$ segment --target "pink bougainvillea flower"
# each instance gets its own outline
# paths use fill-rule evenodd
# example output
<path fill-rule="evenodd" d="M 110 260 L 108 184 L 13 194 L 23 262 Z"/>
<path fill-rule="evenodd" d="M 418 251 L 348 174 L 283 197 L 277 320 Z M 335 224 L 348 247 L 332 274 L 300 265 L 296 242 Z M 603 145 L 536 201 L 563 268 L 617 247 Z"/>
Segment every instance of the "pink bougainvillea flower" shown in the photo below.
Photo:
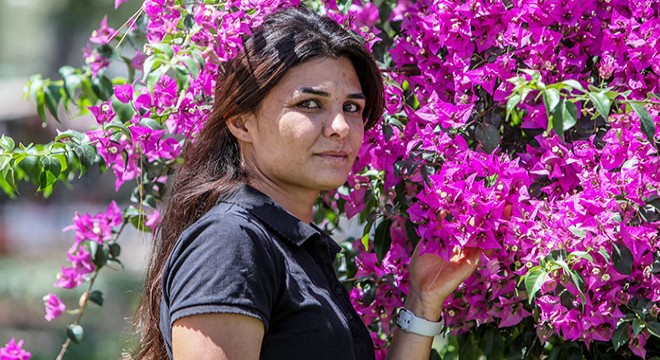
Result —
<path fill-rule="evenodd" d="M 112 238 L 112 229 L 122 223 L 122 213 L 115 201 L 111 201 L 108 207 L 104 213 L 98 213 L 92 217 L 90 214 L 80 214 L 76 212 L 73 219 L 74 224 L 64 228 L 62 231 L 75 230 L 76 244 L 78 244 L 85 240 L 90 240 L 102 244 L 106 241 Z"/>
<path fill-rule="evenodd" d="M 104 102 L 97 106 L 89 106 L 88 109 L 94 116 L 98 124 L 102 125 L 113 120 L 116 114 L 113 109 L 110 102 Z"/>
<path fill-rule="evenodd" d="M 22 348 L 24 340 L 19 340 L 17 343 L 13 337 L 4 347 L 0 348 L 0 360 L 30 360 L 31 354 Z"/>
<path fill-rule="evenodd" d="M 114 91 L 115 95 L 120 102 L 125 103 L 131 102 L 133 99 L 134 90 L 133 92 L 133 86 L 129 84 L 123 84 L 121 85 L 117 85 L 114 87 Z"/>
<path fill-rule="evenodd" d="M 348 14 L 354 17 L 355 25 L 358 27 L 370 27 L 374 25 L 378 19 L 379 15 L 378 8 L 373 3 L 369 2 L 365 2 L 364 6 L 355 2 L 350 5 Z"/>
<path fill-rule="evenodd" d="M 80 273 L 84 275 L 93 272 L 96 268 L 93 262 L 91 255 L 87 250 L 85 246 L 79 246 L 75 251 L 69 250 L 67 255 L 69 260 L 75 269 Z"/>
<path fill-rule="evenodd" d="M 84 274 L 80 272 L 77 268 L 73 267 L 62 267 L 60 273 L 57 274 L 57 279 L 54 285 L 56 287 L 71 289 L 76 287 L 83 283 L 84 279 Z"/>
<path fill-rule="evenodd" d="M 102 45 L 107 44 L 112 41 L 117 32 L 112 28 L 107 25 L 107 16 L 105 16 L 100 23 L 99 28 L 93 31 L 89 39 L 93 43 L 100 44 Z"/>
<path fill-rule="evenodd" d="M 156 230 L 159 225 L 161 221 L 161 215 L 158 209 L 154 209 L 154 211 L 146 217 L 145 225 L 150 228 L 153 231 L 151 232 L 156 231 Z"/>
<path fill-rule="evenodd" d="M 109 66 L 110 62 L 107 58 L 101 55 L 97 50 L 92 48 L 89 42 L 83 50 L 83 52 L 86 64 L 89 66 L 93 76 L 97 76 L 100 72 Z"/>
<path fill-rule="evenodd" d="M 66 309 L 65 304 L 55 295 L 51 293 L 51 294 L 46 295 L 43 299 L 45 303 L 45 318 L 47 321 L 51 321 L 56 318 L 60 316 Z"/>

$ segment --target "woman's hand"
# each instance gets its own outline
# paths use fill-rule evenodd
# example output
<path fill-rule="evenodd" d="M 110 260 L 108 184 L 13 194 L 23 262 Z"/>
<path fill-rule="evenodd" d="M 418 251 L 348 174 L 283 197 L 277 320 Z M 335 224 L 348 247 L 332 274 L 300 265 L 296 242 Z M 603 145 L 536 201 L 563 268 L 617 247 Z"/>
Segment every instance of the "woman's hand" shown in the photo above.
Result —
<path fill-rule="evenodd" d="M 418 245 L 413 254 L 409 268 L 411 284 L 405 307 L 417 315 L 431 321 L 438 321 L 442 312 L 442 305 L 447 297 L 469 276 L 473 273 L 477 266 L 482 250 L 474 248 L 455 249 L 451 258 L 448 262 L 437 255 L 430 253 L 419 255 L 420 245 Z"/>
<path fill-rule="evenodd" d="M 442 305 L 447 297 L 476 269 L 481 253 L 481 249 L 468 248 L 461 250 L 456 248 L 451 259 L 447 262 L 435 254 L 429 253 L 420 256 L 418 245 L 413 254 L 409 268 L 411 280 L 411 284 L 405 307 L 410 310 L 417 316 L 436 322 L 440 319 L 442 312 Z M 404 332 L 396 328 L 387 358 L 391 360 L 405 359 L 406 360 L 429 359 L 433 337 Z"/>

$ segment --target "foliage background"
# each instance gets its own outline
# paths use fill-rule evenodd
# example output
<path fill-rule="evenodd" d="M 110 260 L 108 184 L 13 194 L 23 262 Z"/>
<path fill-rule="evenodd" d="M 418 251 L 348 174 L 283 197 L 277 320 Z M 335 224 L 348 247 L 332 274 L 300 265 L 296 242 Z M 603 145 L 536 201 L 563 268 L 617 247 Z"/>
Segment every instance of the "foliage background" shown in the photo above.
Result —
<path fill-rule="evenodd" d="M 61 230 L 70 223 L 75 211 L 96 213 L 115 195 L 112 179 L 108 176 L 102 176 L 99 171 L 92 171 L 75 183 L 75 191 L 59 184 L 54 194 L 48 200 L 36 193 L 36 187 L 30 184 L 20 184 L 21 195 L 12 201 L 4 194 L 0 195 L 0 341 L 4 344 L 12 337 L 23 338 L 34 359 L 53 359 L 66 338 L 64 320 L 45 322 L 42 298 L 48 291 L 60 295 L 69 303 L 76 303 L 83 290 L 76 292 L 58 291 L 52 287 L 56 272 L 66 259 L 66 249 L 71 245 L 71 234 Z M 47 77 L 57 76 L 57 71 L 64 63 L 80 67 L 84 62 L 82 48 L 105 14 L 110 14 L 109 23 L 114 24 L 128 18 L 140 4 L 134 1 L 115 11 L 111 1 L 86 0 L 0 0 L 0 101 L 0 133 L 8 135 L 23 143 L 42 143 L 50 141 L 55 135 L 56 129 L 85 128 L 95 121 L 91 116 L 75 119 L 63 118 L 61 124 L 53 121 L 43 128 L 33 101 L 25 99 L 23 88 L 32 74 L 40 73 Z M 126 238 L 125 271 L 109 271 L 99 284 L 113 301 L 93 310 L 86 322 L 88 342 L 72 348 L 67 355 L 67 359 L 118 359 L 122 349 L 131 346 L 130 320 L 142 282 L 142 262 L 144 238 L 135 232 L 128 232 Z"/>
<path fill-rule="evenodd" d="M 504 358 L 581 356 L 601 359 L 657 355 L 660 324 L 658 317 L 660 258 L 658 231 L 660 204 L 659 162 L 656 142 L 658 123 L 658 3 L 651 1 L 446 1 L 326 3 L 329 13 L 341 22 L 354 20 L 351 29 L 368 37 L 369 45 L 378 31 L 386 41 L 373 47 L 388 77 L 388 113 L 380 126 L 370 131 L 348 186 L 324 198 L 321 206 L 358 216 L 366 225 L 362 238 L 345 246 L 351 251 L 344 265 L 354 304 L 370 327 L 380 356 L 384 354 L 394 312 L 406 290 L 406 267 L 413 244 L 421 238 L 429 250 L 448 258 L 453 247 L 473 246 L 495 250 L 484 258 L 486 263 L 445 304 L 445 320 L 453 335 L 445 356 Z M 91 165 L 107 166 L 117 177 L 116 186 L 136 179 L 130 207 L 121 214 L 115 206 L 106 214 L 75 217 L 76 245 L 68 253 L 73 266 L 62 270 L 62 287 L 75 287 L 95 278 L 98 270 L 119 255 L 113 237 L 129 222 L 145 229 L 155 224 L 157 202 L 163 196 L 166 175 L 177 160 L 179 137 L 193 135 L 208 109 L 215 67 L 240 47 L 240 34 L 280 4 L 276 1 L 218 3 L 147 0 L 143 9 L 151 21 L 138 21 L 139 32 L 130 32 L 127 40 L 133 47 L 146 37 L 145 55 L 122 54 L 106 44 L 114 31 L 104 23 L 90 40 L 97 44 L 85 55 L 92 70 L 61 69 L 62 80 L 33 79 L 28 87 L 43 119 L 47 111 L 57 117 L 60 105 L 90 106 L 101 129 L 84 133 L 68 131 L 50 145 L 15 149 L 13 141 L 3 137 L 3 189 L 11 194 L 13 181 L 33 180 L 48 195 L 58 181 L 68 181 Z M 110 60 L 130 64 L 127 77 L 114 78 L 105 69 Z M 321 211 L 319 220 L 331 228 L 338 216 L 331 210 Z M 79 340 L 79 325 L 74 324 L 68 339 Z"/>

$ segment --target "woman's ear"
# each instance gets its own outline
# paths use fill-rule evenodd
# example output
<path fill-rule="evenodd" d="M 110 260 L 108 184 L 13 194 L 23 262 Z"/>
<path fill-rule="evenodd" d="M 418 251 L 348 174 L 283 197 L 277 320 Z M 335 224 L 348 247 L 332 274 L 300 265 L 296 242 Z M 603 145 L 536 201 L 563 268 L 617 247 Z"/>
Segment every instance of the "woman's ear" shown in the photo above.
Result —
<path fill-rule="evenodd" d="M 227 120 L 227 125 L 230 131 L 239 141 L 249 143 L 253 142 L 253 135 L 251 131 L 250 132 L 251 127 L 247 123 L 253 120 L 254 116 L 251 114 L 239 114 Z"/>

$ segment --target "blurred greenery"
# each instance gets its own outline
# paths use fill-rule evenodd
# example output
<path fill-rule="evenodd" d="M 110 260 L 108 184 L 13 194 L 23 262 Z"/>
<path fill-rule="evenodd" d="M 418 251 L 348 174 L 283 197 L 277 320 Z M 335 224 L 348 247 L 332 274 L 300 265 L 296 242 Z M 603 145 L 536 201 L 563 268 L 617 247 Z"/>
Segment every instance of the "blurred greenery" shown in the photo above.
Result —
<path fill-rule="evenodd" d="M 57 69 L 64 65 L 81 66 L 84 62 L 82 50 L 92 31 L 97 28 L 104 15 L 108 13 L 108 24 L 114 28 L 120 27 L 143 2 L 132 0 L 125 3 L 118 9 L 114 11 L 114 0 L 0 0 L 0 71 L 0 79 L 12 77 L 26 77 L 35 73 L 41 73 L 48 77 L 57 76 Z"/>
<path fill-rule="evenodd" d="M 32 353 L 32 360 L 54 359 L 66 337 L 66 325 L 74 320 L 74 315 L 65 314 L 49 323 L 44 318 L 45 313 L 42 297 L 51 292 L 61 297 L 68 310 L 77 308 L 78 299 L 84 289 L 69 290 L 53 288 L 56 270 L 65 262 L 52 259 L 61 258 L 64 251 L 58 251 L 55 257 L 32 259 L 0 258 L 0 339 L 20 338 L 25 340 L 24 347 Z M 92 316 L 84 316 L 82 323 L 85 330 L 85 340 L 79 345 L 72 344 L 64 359 L 73 360 L 81 359 L 94 360 L 119 359 L 122 352 L 128 351 L 134 348 L 137 342 L 137 337 L 132 328 L 131 319 L 137 305 L 142 288 L 142 273 L 127 270 L 105 271 L 96 281 L 95 288 L 103 291 L 105 299 L 103 308 L 92 305 L 86 310 Z"/>
<path fill-rule="evenodd" d="M 0 0 L 0 89 L 15 89 L 1 83 L 13 79 L 22 79 L 39 72 L 46 77 L 59 77 L 56 70 L 64 65 L 81 66 L 84 62 L 82 49 L 92 31 L 98 27 L 104 15 L 108 13 L 108 25 L 118 29 L 143 2 L 130 0 L 115 11 L 113 0 Z M 84 288 L 70 290 L 54 288 L 55 275 L 66 262 L 66 249 L 61 242 L 63 236 L 73 239 L 73 233 L 60 234 L 59 230 L 63 227 L 58 225 L 52 236 L 48 236 L 48 245 L 37 256 L 31 251 L 33 244 L 21 243 L 16 239 L 0 239 L 0 246 L 9 244 L 8 251 L 16 251 L 13 257 L 0 257 L 0 348 L 11 338 L 24 339 L 24 348 L 32 353 L 32 360 L 55 358 L 66 338 L 66 326 L 75 319 L 75 315 L 65 314 L 51 322 L 44 320 L 45 311 L 42 298 L 49 293 L 57 294 L 65 303 L 68 310 L 75 309 Z M 103 291 L 105 300 L 102 308 L 91 304 L 82 322 L 85 331 L 83 344 L 70 346 L 64 359 L 119 359 L 121 353 L 134 348 L 137 339 L 132 328 L 131 320 L 142 290 L 142 273 L 128 270 L 106 271 L 97 280 L 95 288 Z M 5 197 L 0 197 L 0 217 L 16 210 L 11 207 L 17 202 L 59 207 L 66 203 L 100 203 L 106 206 L 108 198 L 113 196 L 113 179 L 107 176 L 95 176 L 75 183 L 75 192 L 63 187 L 56 188 L 54 196 L 46 201 L 34 195 L 35 189 L 27 186 L 16 200 L 10 201 Z M 0 122 L 0 131 L 26 143 L 41 142 L 41 138 L 51 138 L 54 131 L 51 127 L 42 130 L 37 117 L 17 118 L 7 114 Z M 37 219 L 29 219 L 38 227 L 60 223 L 51 219 L 36 224 Z M 13 100 L 21 97 L 20 90 L 17 96 L 7 100 L 4 106 L 14 107 Z M 0 223 L 16 229 L 15 225 L 5 221 Z M 134 254 L 138 263 L 143 255 Z M 41 239 L 33 243 L 46 244 Z M 69 220 L 73 213 L 65 215 Z"/>

